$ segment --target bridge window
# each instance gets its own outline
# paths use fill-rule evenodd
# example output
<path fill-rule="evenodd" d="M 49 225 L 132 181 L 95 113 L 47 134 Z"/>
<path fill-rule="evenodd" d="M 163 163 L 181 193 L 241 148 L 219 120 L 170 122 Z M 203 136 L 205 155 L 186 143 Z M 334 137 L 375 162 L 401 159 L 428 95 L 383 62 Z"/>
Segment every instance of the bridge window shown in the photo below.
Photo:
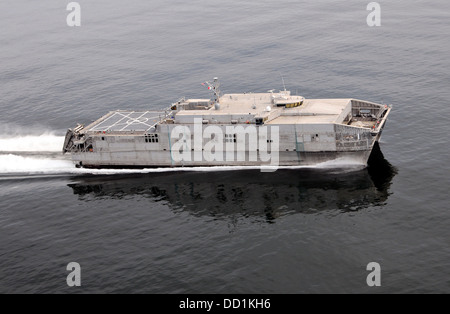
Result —
<path fill-rule="evenodd" d="M 157 143 L 159 142 L 159 138 L 158 134 L 145 134 L 145 142 L 148 143 Z"/>
<path fill-rule="evenodd" d="M 225 134 L 225 142 L 230 143 L 234 143 L 232 142 L 236 143 L 237 141 L 237 135 L 235 134 Z"/>
<path fill-rule="evenodd" d="M 315 135 L 311 135 L 311 142 L 318 141 L 319 141 L 319 134 L 313 134 Z"/>

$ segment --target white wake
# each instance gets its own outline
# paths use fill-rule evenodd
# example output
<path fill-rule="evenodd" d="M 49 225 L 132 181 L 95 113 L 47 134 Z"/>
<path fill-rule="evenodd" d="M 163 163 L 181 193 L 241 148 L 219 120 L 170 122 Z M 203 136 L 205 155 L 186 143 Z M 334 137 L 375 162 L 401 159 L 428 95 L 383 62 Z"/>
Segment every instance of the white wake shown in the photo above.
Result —
<path fill-rule="evenodd" d="M 276 168 L 262 168 L 258 166 L 224 166 L 202 167 L 188 167 L 166 168 L 130 169 L 94 169 L 76 168 L 73 162 L 70 160 L 59 159 L 55 157 L 41 156 L 25 156 L 13 154 L 0 155 L 0 174 L 70 174 L 74 175 L 79 174 L 110 175 L 115 174 L 150 173 L 173 172 L 209 172 L 228 171 L 251 170 L 265 170 L 300 169 L 318 169 L 351 168 L 361 168 L 362 165 L 349 164 L 348 162 L 336 161 L 325 162 L 314 166 L 284 166 Z"/>
<path fill-rule="evenodd" d="M 40 157 L 31 157 L 23 156 L 12 154 L 7 154 L 5 155 L 0 155 L 0 173 L 7 174 L 17 173 L 40 174 L 47 174 L 70 173 L 72 168 L 74 168 L 74 164 L 69 160 L 64 160 L 52 159 L 44 156 Z"/>
<path fill-rule="evenodd" d="M 8 137 L 4 136 L 0 136 L 0 153 L 3 152 L 60 152 L 63 146 L 64 138 L 63 136 L 57 136 L 51 133 L 44 133 L 40 135 L 29 135 Z"/>

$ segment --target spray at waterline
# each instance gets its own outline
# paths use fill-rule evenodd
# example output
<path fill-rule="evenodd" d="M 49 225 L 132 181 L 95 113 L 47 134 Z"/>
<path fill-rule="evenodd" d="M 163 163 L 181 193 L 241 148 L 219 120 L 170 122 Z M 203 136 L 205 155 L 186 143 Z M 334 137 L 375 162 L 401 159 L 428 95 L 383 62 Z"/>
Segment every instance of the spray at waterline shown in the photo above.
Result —
<path fill-rule="evenodd" d="M 0 153 L 9 152 L 60 152 L 64 141 L 64 137 L 55 135 L 49 132 L 38 135 L 31 135 L 17 136 L 9 137 L 11 136 L 0 135 Z"/>

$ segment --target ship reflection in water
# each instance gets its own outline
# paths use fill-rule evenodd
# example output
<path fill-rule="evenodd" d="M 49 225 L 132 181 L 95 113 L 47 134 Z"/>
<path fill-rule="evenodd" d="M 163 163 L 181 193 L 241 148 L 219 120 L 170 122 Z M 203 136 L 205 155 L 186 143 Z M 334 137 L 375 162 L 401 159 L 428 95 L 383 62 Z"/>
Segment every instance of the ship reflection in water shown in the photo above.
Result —
<path fill-rule="evenodd" d="M 109 176 L 86 176 L 73 178 L 73 183 L 69 185 L 80 199 L 92 201 L 92 198 L 122 199 L 131 196 L 148 198 L 150 202 L 166 202 L 174 211 L 184 210 L 195 216 L 205 215 L 218 218 L 231 216 L 254 217 L 262 218 L 269 223 L 275 222 L 276 218 L 294 213 L 317 213 L 323 211 L 356 211 L 385 204 L 390 194 L 389 190 L 391 182 L 397 171 L 383 156 L 377 144 L 369 161 L 369 167 L 361 170 L 315 169 L 282 170 L 272 173 L 262 173 L 257 170 L 224 171 L 216 172 L 173 172 Z"/>

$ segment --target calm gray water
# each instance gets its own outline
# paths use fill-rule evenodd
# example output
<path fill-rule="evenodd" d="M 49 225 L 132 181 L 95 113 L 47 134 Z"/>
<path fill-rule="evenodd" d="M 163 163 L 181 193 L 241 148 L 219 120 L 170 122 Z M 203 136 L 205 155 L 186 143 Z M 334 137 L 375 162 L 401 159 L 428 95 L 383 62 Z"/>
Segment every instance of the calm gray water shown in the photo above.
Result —
<path fill-rule="evenodd" d="M 381 27 L 367 27 L 367 1 L 180 1 L 79 1 L 82 11 L 82 27 L 71 28 L 66 25 L 66 2 L 54 0 L 26 1 L 0 2 L 0 293 L 112 292 L 146 293 L 450 293 L 449 133 L 450 129 L 450 3 L 446 1 L 381 1 Z M 367 170 L 303 169 L 264 174 L 255 171 L 163 172 L 78 171 L 59 152 L 65 130 L 78 122 L 87 123 L 114 109 L 159 109 L 183 96 L 209 96 L 200 83 L 217 75 L 225 92 L 264 91 L 282 87 L 280 73 L 284 76 L 288 88 L 309 98 L 352 97 L 395 105 L 382 138 L 381 149 Z M 77 261 L 82 267 L 82 288 L 69 288 L 66 284 L 66 264 Z M 382 270 L 382 287 L 372 288 L 366 284 L 368 262 L 379 262 Z"/>

